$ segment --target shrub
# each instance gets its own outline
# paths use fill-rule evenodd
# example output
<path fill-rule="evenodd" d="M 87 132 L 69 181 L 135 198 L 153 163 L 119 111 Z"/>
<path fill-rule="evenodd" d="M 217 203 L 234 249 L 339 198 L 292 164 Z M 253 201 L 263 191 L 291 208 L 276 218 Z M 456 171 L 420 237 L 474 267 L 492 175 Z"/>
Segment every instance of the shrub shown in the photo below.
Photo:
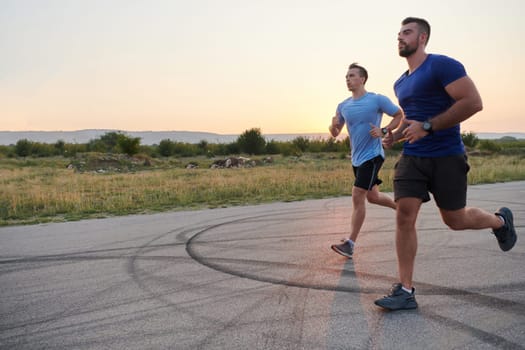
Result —
<path fill-rule="evenodd" d="M 130 137 L 123 134 L 118 134 L 117 139 L 117 150 L 121 151 L 121 152 L 131 156 L 138 153 L 139 151 L 140 143 L 140 139 L 139 137 L 133 138 L 135 137 Z"/>
<path fill-rule="evenodd" d="M 301 136 L 299 136 L 292 140 L 292 144 L 298 149 L 302 152 L 304 152 L 308 150 L 310 144 L 310 140 L 308 138 Z"/>
<path fill-rule="evenodd" d="M 278 142 L 272 139 L 272 140 L 266 143 L 266 153 L 274 155 L 275 154 L 279 154 L 280 152 L 280 146 Z"/>
<path fill-rule="evenodd" d="M 26 139 L 22 139 L 18 141 L 17 142 L 15 146 L 15 152 L 17 156 L 22 157 L 26 157 L 30 155 L 31 155 L 32 149 L 32 142 Z"/>
<path fill-rule="evenodd" d="M 240 151 L 252 155 L 256 155 L 263 154 L 265 150 L 266 142 L 261 133 L 261 130 L 257 128 L 251 128 L 253 129 L 247 130 L 238 137 L 237 141 Z"/>
<path fill-rule="evenodd" d="M 475 148 L 479 141 L 479 139 L 474 132 L 468 132 L 466 133 L 462 133 L 461 135 L 464 145 L 468 147 Z"/>
<path fill-rule="evenodd" d="M 166 157 L 172 156 L 174 153 L 175 147 L 175 143 L 173 142 L 169 139 L 164 139 L 162 140 L 161 140 L 158 147 L 160 155 Z"/>
<path fill-rule="evenodd" d="M 483 151 L 493 152 L 497 152 L 501 151 L 501 147 L 495 142 L 490 140 L 481 140 L 479 143 L 479 149 Z"/>

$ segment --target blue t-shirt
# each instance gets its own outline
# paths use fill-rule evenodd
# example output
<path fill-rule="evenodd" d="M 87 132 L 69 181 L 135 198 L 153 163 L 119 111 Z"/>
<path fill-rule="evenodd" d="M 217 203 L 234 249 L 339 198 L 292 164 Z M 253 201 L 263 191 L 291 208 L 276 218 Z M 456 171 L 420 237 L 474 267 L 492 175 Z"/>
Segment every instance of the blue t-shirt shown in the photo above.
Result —
<path fill-rule="evenodd" d="M 369 133 L 371 129 L 370 124 L 380 127 L 383 113 L 393 116 L 399 109 L 390 99 L 382 95 L 368 92 L 357 100 L 350 97 L 339 104 L 336 111 L 340 123 L 345 123 L 350 137 L 352 165 L 359 166 L 363 163 L 380 155 L 384 158 L 384 152 L 381 138 L 374 138 Z"/>
<path fill-rule="evenodd" d="M 445 86 L 467 75 L 464 66 L 459 62 L 449 57 L 443 55 L 429 54 L 425 60 L 412 74 L 405 73 L 394 83 L 394 90 L 400 105 L 404 112 L 407 119 L 425 121 L 443 112 L 452 106 L 454 100 L 446 93 Z M 437 131 L 411 144 L 405 141 L 403 154 L 422 157 L 438 157 L 456 155 L 465 153 L 459 124 L 450 128 Z"/>

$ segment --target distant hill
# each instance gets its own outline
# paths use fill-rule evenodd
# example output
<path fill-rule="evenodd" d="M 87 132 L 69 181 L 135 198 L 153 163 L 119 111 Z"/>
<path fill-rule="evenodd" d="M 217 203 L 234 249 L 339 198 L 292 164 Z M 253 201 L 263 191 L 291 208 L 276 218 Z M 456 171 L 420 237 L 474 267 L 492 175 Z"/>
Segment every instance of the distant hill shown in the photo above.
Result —
<path fill-rule="evenodd" d="M 86 143 L 103 135 L 110 132 L 122 132 L 128 136 L 141 138 L 141 144 L 148 145 L 157 144 L 164 139 L 170 139 L 173 141 L 196 143 L 205 140 L 211 143 L 227 142 L 231 139 L 235 139 L 234 135 L 221 135 L 212 133 L 180 131 L 153 131 L 133 132 L 105 129 L 85 129 L 87 130 L 69 131 L 0 131 L 0 144 L 5 145 L 14 144 L 21 139 L 26 139 L 34 142 L 53 143 L 62 140 L 67 143 L 76 143 L 81 144 Z"/>
<path fill-rule="evenodd" d="M 140 137 L 142 145 L 148 145 L 159 144 L 161 140 L 168 139 L 172 141 L 190 143 L 198 143 L 203 140 L 209 143 L 230 143 L 236 141 L 239 135 L 237 134 L 220 134 L 204 132 L 182 131 L 140 131 L 136 132 L 104 129 L 85 129 L 87 130 L 69 131 L 0 131 L 0 145 L 6 145 L 15 144 L 22 139 L 26 139 L 30 141 L 51 144 L 61 140 L 67 143 L 77 143 L 81 144 L 86 143 L 103 135 L 109 132 L 122 132 L 131 137 Z M 290 141 L 300 136 L 312 139 L 326 139 L 330 137 L 327 131 L 326 133 L 264 134 L 263 135 L 267 140 L 284 141 Z M 510 133 L 476 133 L 477 137 L 481 139 L 498 139 L 505 136 L 514 137 L 518 139 L 525 139 L 525 133 Z M 347 136 L 346 132 L 340 134 L 343 138 Z"/>
<path fill-rule="evenodd" d="M 127 131 L 104 129 L 86 129 L 88 130 L 68 131 L 0 131 L 0 145 L 5 145 L 16 144 L 19 140 L 24 139 L 31 141 L 51 144 L 61 140 L 67 143 L 76 143 L 81 144 L 86 143 L 103 135 L 109 132 L 121 132 L 131 137 L 140 137 L 142 145 L 148 145 L 159 144 L 161 140 L 168 139 L 172 141 L 191 143 L 198 143 L 203 140 L 209 143 L 230 143 L 236 141 L 239 135 L 237 134 L 220 134 L 204 132 L 182 131 Z M 262 134 L 267 140 L 284 141 L 292 140 L 300 136 L 311 138 L 328 138 L 330 134 L 326 133 L 294 134 Z"/>

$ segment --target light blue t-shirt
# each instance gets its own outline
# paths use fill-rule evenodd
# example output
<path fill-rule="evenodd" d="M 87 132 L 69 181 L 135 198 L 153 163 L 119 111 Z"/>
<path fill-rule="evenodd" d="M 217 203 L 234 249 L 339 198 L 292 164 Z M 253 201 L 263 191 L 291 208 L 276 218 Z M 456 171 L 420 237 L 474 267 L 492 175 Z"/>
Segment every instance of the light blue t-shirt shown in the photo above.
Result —
<path fill-rule="evenodd" d="M 368 92 L 357 100 L 350 97 L 339 104 L 336 111 L 340 123 L 345 123 L 350 137 L 352 165 L 359 166 L 365 162 L 378 156 L 385 157 L 381 138 L 375 138 L 370 135 L 371 125 L 380 126 L 383 113 L 392 116 L 401 109 L 393 103 L 388 97 L 378 94 Z"/>

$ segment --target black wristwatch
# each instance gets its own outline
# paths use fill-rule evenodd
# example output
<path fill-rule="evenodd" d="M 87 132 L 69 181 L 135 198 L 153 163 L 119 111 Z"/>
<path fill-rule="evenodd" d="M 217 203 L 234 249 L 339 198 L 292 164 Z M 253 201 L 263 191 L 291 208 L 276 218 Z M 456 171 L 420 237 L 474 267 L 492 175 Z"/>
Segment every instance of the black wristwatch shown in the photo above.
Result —
<path fill-rule="evenodd" d="M 429 133 L 430 134 L 432 134 L 433 130 L 432 128 L 432 124 L 430 120 L 426 120 L 422 125 L 423 130 Z"/>
<path fill-rule="evenodd" d="M 382 130 L 381 131 L 383 135 L 386 135 L 388 132 L 388 128 L 384 127 L 380 129 Z"/>

